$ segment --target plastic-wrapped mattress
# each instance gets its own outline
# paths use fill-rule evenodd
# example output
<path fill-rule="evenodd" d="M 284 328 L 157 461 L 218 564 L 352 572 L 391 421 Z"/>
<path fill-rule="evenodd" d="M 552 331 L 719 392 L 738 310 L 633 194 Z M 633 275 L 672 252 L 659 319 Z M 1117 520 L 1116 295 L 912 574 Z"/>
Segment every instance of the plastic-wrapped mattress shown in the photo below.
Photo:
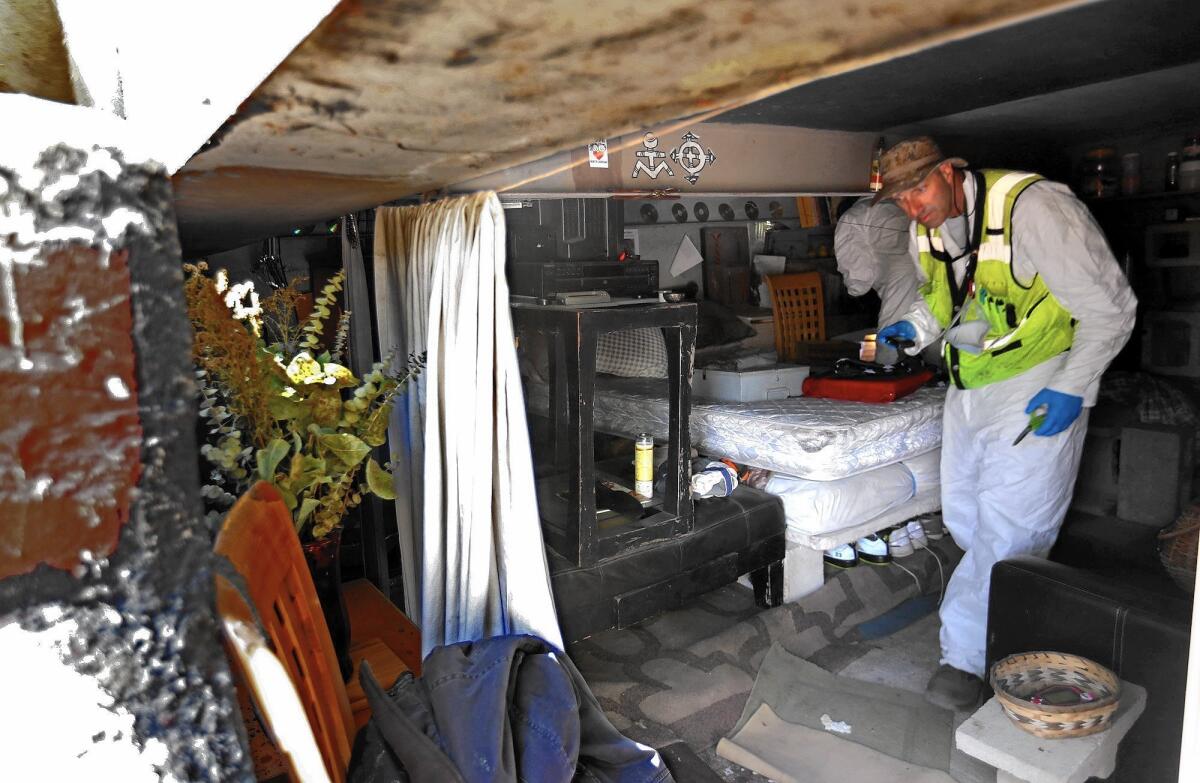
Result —
<path fill-rule="evenodd" d="M 940 446 L 944 390 L 926 387 L 894 403 L 876 404 L 802 397 L 748 402 L 721 402 L 693 396 L 690 423 L 692 445 L 703 454 L 730 458 L 736 462 L 814 480 L 840 479 L 921 454 Z M 661 441 L 668 437 L 668 409 L 665 380 L 597 376 L 594 406 L 594 426 L 599 431 L 629 436 L 648 431 Z M 544 415 L 548 407 L 548 386 L 538 383 L 526 384 L 530 408 Z"/>

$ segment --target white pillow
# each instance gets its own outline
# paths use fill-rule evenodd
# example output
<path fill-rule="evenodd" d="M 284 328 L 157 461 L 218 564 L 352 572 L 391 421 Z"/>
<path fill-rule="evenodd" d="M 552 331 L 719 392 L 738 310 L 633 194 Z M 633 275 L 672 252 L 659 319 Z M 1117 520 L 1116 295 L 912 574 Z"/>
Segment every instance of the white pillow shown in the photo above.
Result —
<path fill-rule="evenodd" d="M 596 371 L 626 377 L 644 377 L 667 378 L 667 362 L 665 342 L 660 328 L 640 328 L 600 334 L 597 340 Z"/>

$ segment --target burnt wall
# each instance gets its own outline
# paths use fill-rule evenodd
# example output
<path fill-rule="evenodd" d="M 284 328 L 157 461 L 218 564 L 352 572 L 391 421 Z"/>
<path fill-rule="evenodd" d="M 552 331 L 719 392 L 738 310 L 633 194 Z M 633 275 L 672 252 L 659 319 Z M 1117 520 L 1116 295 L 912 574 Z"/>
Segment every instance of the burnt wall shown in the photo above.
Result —
<path fill-rule="evenodd" d="M 6 661 L 52 662 L 65 676 L 42 685 L 38 704 L 18 708 L 33 721 L 60 700 L 61 720 L 23 729 L 44 741 L 39 748 L 9 748 L 5 768 L 46 755 L 31 771 L 42 778 L 67 758 L 83 773 L 90 759 L 107 759 L 105 771 L 126 780 L 165 778 L 194 781 L 252 779 L 231 681 L 219 640 L 212 601 L 210 537 L 200 514 L 190 342 L 182 291 L 180 253 L 168 179 L 160 167 L 127 159 L 119 148 L 78 143 L 79 131 L 47 131 L 40 143 L 0 147 L 0 482 L 0 655 Z M 99 693 L 99 717 L 120 716 L 128 729 L 116 730 L 101 719 L 82 745 L 66 726 L 81 717 L 64 706 Z M 0 673 L 0 691 L 19 692 L 29 674 L 12 665 Z M 5 119 L 9 128 L 42 120 L 21 114 L 30 104 Z"/>

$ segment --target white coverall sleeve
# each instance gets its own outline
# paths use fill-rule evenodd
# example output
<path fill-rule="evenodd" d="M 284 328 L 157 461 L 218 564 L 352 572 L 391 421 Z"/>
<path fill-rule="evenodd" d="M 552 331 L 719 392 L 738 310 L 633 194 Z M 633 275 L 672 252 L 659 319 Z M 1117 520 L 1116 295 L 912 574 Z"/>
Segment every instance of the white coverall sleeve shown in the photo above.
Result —
<path fill-rule="evenodd" d="M 1102 231 L 1084 204 L 1062 184 L 1043 181 L 1030 186 L 1017 200 L 1013 215 L 1014 273 L 1026 284 L 1039 273 L 1050 291 L 1077 321 L 1073 342 L 1063 367 L 1051 382 L 1051 389 L 1083 398 L 1085 407 L 1095 405 L 1101 375 L 1127 341 L 1134 326 L 1137 301 L 1107 243 Z"/>
<path fill-rule="evenodd" d="M 879 270 L 879 261 L 870 240 L 871 197 L 864 197 L 848 209 L 837 222 L 834 238 L 834 252 L 838 270 L 842 274 L 848 294 L 857 297 L 866 294 L 875 285 Z"/>
<path fill-rule="evenodd" d="M 914 298 L 906 313 L 899 320 L 905 320 L 911 323 L 916 331 L 915 345 L 905 350 L 907 354 L 915 356 L 941 336 L 941 329 L 923 297 L 914 291 Z M 916 222 L 910 224 L 910 259 L 915 269 L 916 289 L 927 281 L 917 262 L 918 256 L 916 234 Z"/>

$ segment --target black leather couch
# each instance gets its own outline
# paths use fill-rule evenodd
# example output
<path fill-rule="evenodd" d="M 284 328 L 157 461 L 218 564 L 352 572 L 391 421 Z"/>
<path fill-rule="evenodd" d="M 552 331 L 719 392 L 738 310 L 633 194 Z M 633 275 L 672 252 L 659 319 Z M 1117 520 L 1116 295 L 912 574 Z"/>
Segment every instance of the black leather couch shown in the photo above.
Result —
<path fill-rule="evenodd" d="M 1135 557 L 1122 560 L 1117 553 L 1100 546 L 1086 552 L 1088 537 L 1072 535 L 1068 527 L 1053 557 L 1091 566 L 1086 568 L 1026 557 L 999 562 L 992 570 L 988 623 L 988 665 L 1012 653 L 1046 649 L 1081 655 L 1112 669 L 1119 677 L 1147 688 L 1147 708 L 1120 746 L 1116 770 L 1109 780 L 1131 783 L 1173 783 L 1177 780 L 1190 638 L 1191 596 L 1172 584 L 1162 571 L 1139 567 L 1149 565 L 1144 545 L 1128 547 L 1126 553 Z"/>
<path fill-rule="evenodd" d="M 547 547 L 552 588 L 564 641 L 568 643 L 605 629 L 623 628 L 675 607 L 696 596 L 737 580 L 740 575 L 750 573 L 759 604 L 779 605 L 782 594 L 782 563 L 785 552 L 785 521 L 781 499 L 743 484 L 728 497 L 696 500 L 693 532 L 672 539 L 651 543 L 586 567 L 577 566 Z"/>

